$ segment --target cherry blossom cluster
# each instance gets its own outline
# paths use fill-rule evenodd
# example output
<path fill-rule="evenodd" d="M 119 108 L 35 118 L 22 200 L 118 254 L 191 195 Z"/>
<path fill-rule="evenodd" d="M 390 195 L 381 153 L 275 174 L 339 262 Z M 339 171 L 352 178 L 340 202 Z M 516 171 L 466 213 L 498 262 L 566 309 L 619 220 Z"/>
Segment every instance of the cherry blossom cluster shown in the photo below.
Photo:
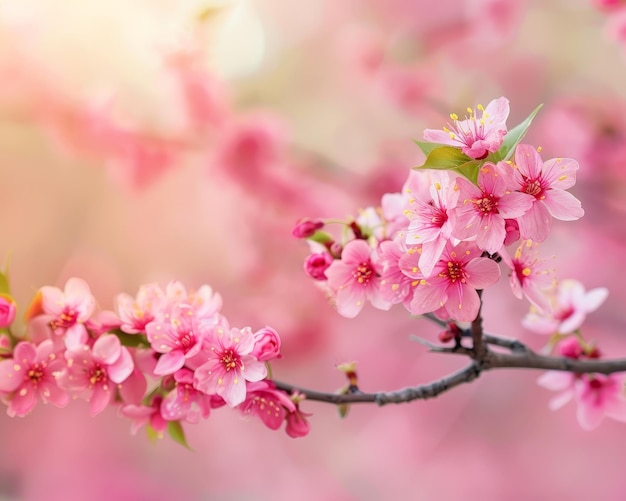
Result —
<path fill-rule="evenodd" d="M 279 391 L 269 377 L 269 362 L 280 357 L 281 338 L 273 328 L 267 326 L 254 332 L 250 327 L 234 328 L 220 312 L 222 297 L 206 285 L 190 292 L 177 280 L 163 288 L 155 284 L 142 285 L 135 297 L 121 293 L 117 298 L 115 311 L 98 310 L 88 284 L 80 278 L 70 278 L 63 290 L 50 286 L 41 287 L 26 314 L 27 326 L 24 337 L 18 337 L 9 329 L 15 318 L 15 303 L 7 292 L 0 296 L 0 326 L 3 330 L 0 349 L 0 398 L 7 406 L 8 416 L 25 416 L 31 412 L 39 400 L 63 408 L 73 397 L 88 401 L 91 415 L 95 416 L 109 406 L 117 406 L 121 415 L 131 419 L 133 433 L 145 424 L 151 435 L 160 436 L 167 431 L 173 438 L 185 444 L 182 423 L 197 423 L 202 418 L 208 418 L 212 409 L 225 406 L 237 409 L 243 414 L 256 416 L 269 428 L 276 430 L 286 421 L 286 433 L 293 437 L 305 436 L 309 430 L 309 424 L 299 407 L 300 396 Z"/>
<path fill-rule="evenodd" d="M 482 291 L 494 285 L 504 275 L 508 277 L 512 293 L 518 298 L 528 300 L 531 310 L 523 322 L 528 329 L 550 335 L 550 348 L 563 351 L 562 343 L 582 343 L 576 358 L 599 356 L 582 338 L 580 327 L 586 315 L 600 306 L 609 292 L 602 288 L 588 292 L 575 280 L 558 280 L 551 260 L 540 256 L 539 246 L 550 234 L 553 219 L 573 222 L 584 215 L 580 201 L 568 191 L 575 183 L 579 164 L 573 159 L 561 158 L 543 159 L 539 148 L 521 142 L 539 108 L 517 127 L 508 130 L 509 101 L 502 96 L 484 107 L 468 108 L 464 119 L 453 113 L 442 130 L 425 130 L 423 142 L 416 142 L 426 156 L 424 164 L 411 170 L 401 192 L 384 194 L 380 206 L 364 208 L 356 217 L 342 220 L 300 219 L 293 230 L 294 237 L 309 239 L 311 251 L 304 264 L 304 271 L 325 290 L 341 316 L 356 317 L 367 301 L 380 310 L 387 310 L 399 302 L 413 315 L 431 314 L 451 325 L 449 336 L 441 336 L 440 340 L 452 340 L 459 331 L 456 322 L 472 322 L 479 316 L 482 305 Z M 608 408 L 597 402 L 623 402 L 622 390 L 615 376 L 577 375 L 557 376 L 549 374 L 541 380 L 544 386 L 565 391 L 566 396 L 576 395 L 584 410 L 578 413 L 582 427 L 592 427 L 604 413 L 612 417 L 618 415 L 611 403 Z M 332 233 L 333 225 L 342 229 Z"/>

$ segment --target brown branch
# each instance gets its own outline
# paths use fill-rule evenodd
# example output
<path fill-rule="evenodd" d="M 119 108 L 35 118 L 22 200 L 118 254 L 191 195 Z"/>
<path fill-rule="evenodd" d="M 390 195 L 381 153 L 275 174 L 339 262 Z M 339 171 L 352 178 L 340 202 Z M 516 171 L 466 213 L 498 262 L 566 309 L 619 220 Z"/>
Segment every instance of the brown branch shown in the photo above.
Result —
<path fill-rule="evenodd" d="M 470 329 L 472 340 L 472 348 L 474 353 L 474 357 L 478 360 L 482 360 L 486 352 L 486 347 L 483 338 L 482 315 L 482 290 L 477 290 L 480 302 L 479 310 L 476 317 L 472 323 Z"/>

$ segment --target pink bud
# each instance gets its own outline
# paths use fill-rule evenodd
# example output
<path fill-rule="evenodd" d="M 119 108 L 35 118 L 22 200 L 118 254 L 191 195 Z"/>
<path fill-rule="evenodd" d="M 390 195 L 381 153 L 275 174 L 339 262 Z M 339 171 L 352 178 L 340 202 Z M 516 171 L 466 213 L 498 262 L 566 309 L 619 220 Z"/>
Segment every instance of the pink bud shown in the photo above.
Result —
<path fill-rule="evenodd" d="M 16 313 L 16 305 L 13 299 L 9 296 L 5 294 L 0 294 L 0 328 L 4 328 L 9 326 L 13 321 L 15 317 Z"/>
<path fill-rule="evenodd" d="M 312 278 L 316 280 L 327 280 L 325 272 L 334 260 L 331 255 L 327 253 L 317 253 L 309 255 L 305 261 L 304 266 L 305 273 Z"/>
<path fill-rule="evenodd" d="M 504 244 L 506 246 L 518 241 L 520 239 L 520 235 L 519 226 L 516 220 L 512 219 L 505 219 L 505 230 L 506 232 Z"/>
<path fill-rule="evenodd" d="M 558 347 L 559 354 L 565 357 L 575 359 L 579 359 L 583 354 L 583 349 L 579 342 L 577 338 L 573 337 L 569 337 L 561 342 Z"/>
<path fill-rule="evenodd" d="M 310 424 L 305 417 L 311 414 L 306 414 L 300 411 L 299 407 L 296 407 L 296 410 L 287 414 L 286 419 L 286 430 L 287 435 L 293 438 L 297 438 L 306 436 L 310 430 Z"/>
<path fill-rule="evenodd" d="M 317 220 L 311 220 L 307 218 L 302 218 L 297 221 L 295 226 L 292 231 L 292 235 L 297 238 L 307 238 L 313 236 L 317 230 L 321 229 L 324 225 L 323 221 Z"/>
<path fill-rule="evenodd" d="M 275 330 L 269 327 L 266 327 L 254 333 L 255 344 L 252 353 L 259 361 L 266 361 L 280 357 L 280 353 L 281 341 L 279 336 Z"/>

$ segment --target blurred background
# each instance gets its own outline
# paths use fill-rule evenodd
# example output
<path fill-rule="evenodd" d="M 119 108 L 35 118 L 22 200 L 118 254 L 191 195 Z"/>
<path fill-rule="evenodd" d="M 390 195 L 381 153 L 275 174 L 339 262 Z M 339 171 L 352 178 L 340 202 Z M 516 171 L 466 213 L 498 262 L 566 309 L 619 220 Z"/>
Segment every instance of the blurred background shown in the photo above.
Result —
<path fill-rule="evenodd" d="M 626 231 L 626 21 L 618 1 L 562 0 L 356 0 L 301 2 L 278 0 L 20 0 L 0 0 L 0 261 L 9 256 L 12 287 L 22 312 L 40 285 L 63 285 L 71 275 L 87 279 L 102 308 L 112 308 L 118 292 L 135 293 L 141 283 L 177 279 L 194 288 L 207 282 L 224 296 L 224 312 L 234 326 L 275 326 L 283 340 L 283 359 L 272 365 L 276 379 L 330 392 L 346 383 L 334 366 L 355 359 L 363 391 L 390 390 L 432 381 L 460 367 L 465 361 L 429 353 L 408 338 L 413 333 L 434 341 L 439 329 L 423 320 L 412 319 L 401 306 L 387 313 L 368 308 L 355 320 L 342 319 L 301 270 L 307 247 L 290 236 L 298 217 L 347 216 L 379 202 L 382 193 L 399 191 L 408 171 L 424 159 L 412 139 L 446 122 L 448 114 L 505 95 L 511 100 L 510 126 L 524 119 L 539 103 L 545 103 L 527 138 L 543 149 L 543 157 L 574 157 L 580 162 L 579 182 L 573 190 L 587 212 L 580 222 L 556 224 L 542 254 L 557 256 L 558 277 L 580 279 L 587 287 L 608 286 L 610 298 L 583 328 L 607 356 L 626 356 L 623 265 Z M 609 420 L 592 433 L 578 426 L 573 403 L 554 413 L 546 406 L 552 394 L 536 386 L 537 371 L 489 372 L 475 382 L 430 401 L 380 408 L 357 405 L 343 421 L 333 406 L 304 401 L 302 410 L 313 413 L 311 435 L 296 441 L 227 409 L 216 410 L 205 423 L 185 426 L 192 452 L 164 439 L 152 445 L 144 433 L 130 435 L 130 422 L 111 409 L 91 419 L 82 400 L 62 410 L 40 404 L 28 418 L 0 417 L 0 500 L 290 500 L 625 499 L 624 457 L 626 426 Z M 528 305 L 512 297 L 505 280 L 484 296 L 487 331 L 520 339 L 539 350 L 547 340 L 519 326 Z"/>

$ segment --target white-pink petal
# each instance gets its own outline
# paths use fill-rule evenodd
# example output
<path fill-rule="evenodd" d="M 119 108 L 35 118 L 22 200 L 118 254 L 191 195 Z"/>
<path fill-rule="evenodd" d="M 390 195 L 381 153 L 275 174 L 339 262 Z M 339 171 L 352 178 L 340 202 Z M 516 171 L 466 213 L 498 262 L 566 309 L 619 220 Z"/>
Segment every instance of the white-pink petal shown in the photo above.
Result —
<path fill-rule="evenodd" d="M 572 221 L 581 218 L 584 214 L 584 210 L 581 205 L 581 202 L 569 192 L 560 190 L 547 190 L 544 195 L 543 202 L 552 216 L 557 219 L 565 221 Z"/>

